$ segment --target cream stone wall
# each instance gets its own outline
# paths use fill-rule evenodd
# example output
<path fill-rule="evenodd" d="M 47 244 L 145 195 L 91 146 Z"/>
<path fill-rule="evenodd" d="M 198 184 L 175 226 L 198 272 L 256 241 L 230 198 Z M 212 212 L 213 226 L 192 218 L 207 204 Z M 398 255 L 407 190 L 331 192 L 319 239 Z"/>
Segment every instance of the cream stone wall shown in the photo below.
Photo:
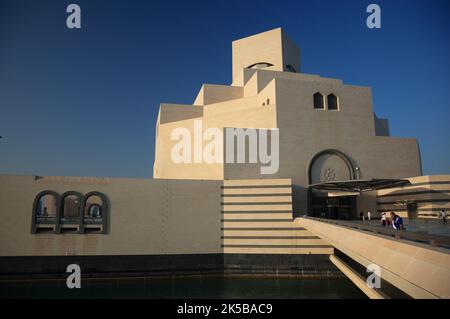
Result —
<path fill-rule="evenodd" d="M 376 191 L 377 203 L 379 212 L 388 212 L 393 211 L 403 217 L 408 217 L 407 202 L 417 204 L 417 214 L 416 218 L 438 218 L 439 213 L 443 208 L 449 215 L 450 211 L 450 175 L 433 175 L 431 176 L 420 176 L 408 178 L 411 184 L 403 187 L 399 187 Z"/>
<path fill-rule="evenodd" d="M 50 177 L 7 175 L 0 175 L 0 214 L 3 229 L 0 233 L 0 256 L 145 255 L 226 253 L 231 254 L 333 254 L 333 247 L 307 230 L 295 225 L 292 209 L 292 187 L 290 179 L 205 181 L 185 180 L 164 180 L 76 177 Z M 50 190 L 62 194 L 68 191 L 75 191 L 84 195 L 93 191 L 101 192 L 108 198 L 110 209 L 106 234 L 65 232 L 59 233 L 49 232 L 31 233 L 33 203 L 39 192 Z"/>
<path fill-rule="evenodd" d="M 222 253 L 221 243 L 221 182 L 209 181 L 130 179 L 70 177 L 45 177 L 6 175 L 0 175 L 0 217 L 2 221 L 2 230 L 0 234 L 0 256 L 52 256 L 75 255 L 145 255 Z M 67 191 L 76 191 L 86 194 L 91 191 L 99 191 L 106 195 L 110 202 L 109 224 L 107 234 L 45 233 L 31 234 L 32 207 L 35 196 L 43 190 L 52 190 L 61 194 Z"/>
<path fill-rule="evenodd" d="M 241 70 L 250 66 L 256 63 L 269 63 L 274 66 L 267 68 L 271 70 L 284 71 L 283 54 L 283 45 L 282 41 L 283 33 L 281 28 L 272 30 L 240 39 L 232 42 L 232 56 L 233 68 L 232 73 L 233 81 L 233 85 L 243 86 Z M 295 64 L 299 65 L 298 57 Z"/>
<path fill-rule="evenodd" d="M 281 178 L 289 176 L 293 179 L 293 184 L 299 185 L 299 192 L 293 196 L 297 199 L 295 210 L 301 212 L 306 212 L 306 192 L 301 188 L 306 188 L 309 183 L 308 172 L 309 164 L 314 156 L 323 150 L 330 149 L 335 149 L 340 151 L 348 157 L 354 167 L 360 167 L 360 178 L 401 178 L 421 174 L 419 149 L 416 139 L 393 138 L 375 135 L 371 93 L 369 88 L 343 85 L 334 86 L 327 83 L 285 80 L 276 80 L 277 94 L 277 125 L 280 130 L 280 170 L 276 177 Z M 320 92 L 325 95 L 332 93 L 339 97 L 339 110 L 317 110 L 313 108 L 313 96 L 315 92 Z"/>
<path fill-rule="evenodd" d="M 205 105 L 222 102 L 239 98 L 242 98 L 244 95 L 244 91 L 242 87 L 235 87 L 223 85 L 204 84 L 201 89 L 195 101 L 194 100 L 194 105 Z"/>
<path fill-rule="evenodd" d="M 202 116 L 196 116 L 198 106 L 184 106 L 187 110 L 192 109 L 192 112 L 186 111 L 187 117 L 192 115 L 192 118 L 185 119 L 181 119 L 181 115 L 175 120 L 163 123 L 160 119 L 157 124 L 158 130 L 158 136 L 156 142 L 156 147 L 154 169 L 154 178 L 175 179 L 213 179 L 222 180 L 224 177 L 224 167 L 223 163 L 195 163 L 193 158 L 194 150 L 194 120 L 201 121 L 203 132 L 210 128 L 217 128 L 223 133 L 223 129 L 227 127 L 248 128 L 276 128 L 276 108 L 275 87 L 274 83 L 270 83 L 259 95 L 251 96 L 224 102 L 214 103 L 202 106 Z M 171 139 L 172 132 L 178 128 L 184 128 L 188 130 L 192 138 L 191 149 L 192 160 L 191 163 L 175 163 L 172 159 L 172 149 L 180 141 Z M 167 112 L 172 113 L 176 113 L 178 109 L 178 105 L 174 105 L 174 110 L 166 111 L 170 109 L 170 105 L 165 104 L 160 110 L 160 114 Z M 206 147 L 210 141 L 202 140 L 202 147 Z M 269 105 L 263 105 L 267 100 L 271 101 Z M 167 118 L 170 116 L 160 116 L 160 118 Z"/>
<path fill-rule="evenodd" d="M 222 190 L 222 225 L 224 253 L 241 254 L 333 254 L 333 247 L 304 228 L 295 225 L 292 210 L 292 187 L 290 179 L 265 180 L 224 180 Z"/>

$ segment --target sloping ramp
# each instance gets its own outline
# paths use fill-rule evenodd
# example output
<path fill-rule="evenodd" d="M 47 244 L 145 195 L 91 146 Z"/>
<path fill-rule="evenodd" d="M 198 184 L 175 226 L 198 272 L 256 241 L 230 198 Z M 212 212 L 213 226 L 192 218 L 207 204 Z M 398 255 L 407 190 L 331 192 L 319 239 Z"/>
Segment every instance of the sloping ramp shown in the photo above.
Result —
<path fill-rule="evenodd" d="M 377 264 L 381 269 L 381 277 L 413 298 L 450 298 L 450 250 L 443 248 L 439 248 L 424 244 L 385 236 L 319 221 L 312 218 L 299 218 L 293 223 L 298 227 L 303 227 L 315 234 L 366 268 L 370 264 Z"/>

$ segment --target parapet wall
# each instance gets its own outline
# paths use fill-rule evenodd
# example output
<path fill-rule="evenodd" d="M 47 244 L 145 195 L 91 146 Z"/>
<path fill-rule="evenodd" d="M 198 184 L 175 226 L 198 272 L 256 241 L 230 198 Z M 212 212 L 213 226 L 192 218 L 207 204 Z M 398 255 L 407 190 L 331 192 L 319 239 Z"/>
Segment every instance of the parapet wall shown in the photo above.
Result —
<path fill-rule="evenodd" d="M 2 220 L 2 230 L 0 234 L 0 278 L 44 277 L 65 276 L 65 266 L 71 263 L 78 263 L 87 276 L 134 276 L 217 273 L 284 274 L 306 276 L 322 276 L 339 275 L 339 271 L 328 261 L 328 255 L 334 251 L 332 247 L 303 228 L 295 227 L 292 212 L 291 179 L 265 180 L 225 180 L 227 181 L 99 178 L 79 177 L 49 177 L 0 175 L 0 216 Z M 92 192 L 104 194 L 108 201 L 107 222 L 102 232 L 92 233 L 77 229 L 70 231 L 64 230 L 64 226 L 50 228 L 41 232 L 33 223 L 36 200 L 43 191 L 49 191 L 59 198 L 58 208 L 62 211 L 66 194 L 79 194 L 81 199 Z M 63 218 L 64 213 L 60 212 L 56 220 Z"/>
<path fill-rule="evenodd" d="M 55 256 L 78 255 L 145 255 L 221 253 L 220 190 L 221 181 L 160 180 L 140 179 L 17 176 L 11 175 L 0 175 L 0 215 L 2 222 L 2 229 L 0 233 L 0 256 Z M 106 234 L 96 233 L 56 233 L 50 232 L 31 234 L 33 204 L 35 196 L 46 189 L 61 194 L 70 191 L 85 194 L 94 191 L 102 193 L 109 199 L 110 205 Z"/>

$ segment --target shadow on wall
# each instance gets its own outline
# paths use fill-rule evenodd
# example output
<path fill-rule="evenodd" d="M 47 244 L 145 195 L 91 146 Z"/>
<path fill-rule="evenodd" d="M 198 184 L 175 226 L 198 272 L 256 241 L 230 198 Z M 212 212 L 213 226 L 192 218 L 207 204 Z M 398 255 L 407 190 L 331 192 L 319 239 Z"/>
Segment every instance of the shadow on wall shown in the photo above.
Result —
<path fill-rule="evenodd" d="M 292 187 L 292 196 L 293 214 L 293 218 L 296 218 L 304 215 L 308 215 L 308 188 L 300 185 L 293 184 Z"/>

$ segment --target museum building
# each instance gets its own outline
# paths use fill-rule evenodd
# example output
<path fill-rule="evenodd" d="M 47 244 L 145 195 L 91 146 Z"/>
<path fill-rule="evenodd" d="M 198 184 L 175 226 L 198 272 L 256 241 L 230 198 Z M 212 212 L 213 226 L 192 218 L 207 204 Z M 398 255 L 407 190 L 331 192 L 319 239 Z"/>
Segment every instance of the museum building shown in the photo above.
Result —
<path fill-rule="evenodd" d="M 80 263 L 92 273 L 99 274 L 126 272 L 139 275 L 154 273 L 234 271 L 238 272 L 266 272 L 328 275 L 339 273 L 329 260 L 333 247 L 297 222 L 296 217 L 305 215 L 335 219 L 358 219 L 360 212 L 371 211 L 374 218 L 385 212 L 395 211 L 402 216 L 412 218 L 436 218 L 438 210 L 450 208 L 450 175 L 422 176 L 420 152 L 416 138 L 391 137 L 388 120 L 375 116 L 370 87 L 345 84 L 340 80 L 301 73 L 300 50 L 281 28 L 233 41 L 232 46 L 232 85 L 203 84 L 193 104 L 161 104 L 156 125 L 155 159 L 152 179 L 0 175 L 0 211 L 3 229 L 0 233 L 0 277 L 65 273 L 64 265 L 70 262 Z M 253 129 L 266 132 L 272 153 L 277 148 L 277 169 L 271 174 L 262 174 L 263 161 L 249 162 L 205 161 L 177 162 L 173 160 L 173 148 L 179 141 L 173 138 L 173 132 L 180 128 L 194 136 L 199 122 L 203 131 L 213 128 L 223 133 L 221 154 L 237 156 L 237 148 L 226 149 L 229 129 Z M 246 159 L 252 155 L 246 144 Z M 275 132 L 278 143 L 272 143 Z"/>

